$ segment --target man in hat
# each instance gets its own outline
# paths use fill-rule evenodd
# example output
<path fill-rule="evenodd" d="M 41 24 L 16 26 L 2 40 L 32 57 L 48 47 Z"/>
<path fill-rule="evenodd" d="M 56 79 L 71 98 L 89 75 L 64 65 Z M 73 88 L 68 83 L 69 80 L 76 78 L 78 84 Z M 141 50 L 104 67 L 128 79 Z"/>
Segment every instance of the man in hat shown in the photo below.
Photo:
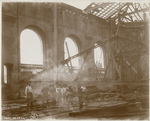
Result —
<path fill-rule="evenodd" d="M 82 97 L 83 99 L 83 94 L 82 89 L 80 85 L 78 85 L 78 96 L 80 108 L 81 110 L 83 107 L 83 100 Z"/>
<path fill-rule="evenodd" d="M 52 106 L 56 105 L 56 90 L 55 83 L 54 83 L 50 85 L 49 84 L 49 89 L 51 94 L 52 100 Z"/>
<path fill-rule="evenodd" d="M 57 101 L 59 105 L 61 103 L 62 93 L 62 89 L 60 85 L 58 84 L 56 88 L 56 91 Z"/>
<path fill-rule="evenodd" d="M 67 90 L 67 95 L 66 93 L 67 101 L 71 102 L 69 101 L 73 101 L 73 91 L 72 87 L 68 87 Z"/>
<path fill-rule="evenodd" d="M 43 95 L 43 106 L 46 107 L 48 106 L 49 98 L 49 94 L 48 93 L 50 90 L 46 84 L 45 84 L 43 89 L 41 91 Z M 46 101 L 46 106 L 45 104 Z"/>
<path fill-rule="evenodd" d="M 25 94 L 27 98 L 27 111 L 31 110 L 32 112 L 33 108 L 33 90 L 31 86 L 31 82 L 28 82 L 26 87 L 25 90 Z M 30 108 L 30 109 L 29 110 L 29 108 Z"/>

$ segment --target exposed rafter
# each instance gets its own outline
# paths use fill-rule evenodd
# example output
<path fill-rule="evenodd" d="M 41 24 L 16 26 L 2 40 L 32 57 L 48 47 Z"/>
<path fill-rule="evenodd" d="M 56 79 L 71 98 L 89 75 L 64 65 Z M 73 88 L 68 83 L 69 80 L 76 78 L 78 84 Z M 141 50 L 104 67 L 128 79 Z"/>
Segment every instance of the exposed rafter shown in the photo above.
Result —
<path fill-rule="evenodd" d="M 89 6 L 89 8 L 87 8 L 83 11 L 90 12 L 88 11 L 92 10 L 99 8 L 102 8 L 108 5 L 108 4 L 112 4 L 110 3 L 103 3 L 99 5 L 97 5 L 94 3 L 91 4 L 96 6 L 93 6 L 95 7 Z"/>
<path fill-rule="evenodd" d="M 112 7 L 108 12 L 112 11 L 114 8 Z M 114 7 L 116 7 L 118 5 L 116 4 Z M 110 13 L 107 13 L 107 17 L 109 14 Z M 107 18 L 106 16 L 105 18 Z M 115 4 L 115 3 L 114 2 L 114 4 Z"/>
<path fill-rule="evenodd" d="M 149 8 L 145 8 L 145 9 L 134 11 L 133 11 L 129 13 L 123 14 L 126 15 L 130 15 L 136 13 L 144 11 L 143 12 L 149 11 Z"/>
<path fill-rule="evenodd" d="M 109 16 L 110 17 L 112 17 L 115 13 L 116 15 L 117 16 L 118 16 L 118 12 L 117 14 L 118 9 L 117 7 L 116 11 L 113 12 L 108 14 Z M 120 10 L 125 6 L 127 5 L 125 4 L 119 8 L 121 9 Z M 117 6 L 119 7 L 118 3 Z M 108 18 L 109 17 L 107 17 L 107 18 Z"/>
<path fill-rule="evenodd" d="M 127 13 L 127 11 L 129 7 L 129 5 L 132 3 L 126 3 L 125 5 L 121 7 L 121 12 L 122 10 L 122 8 L 126 6 L 126 7 L 122 14 Z M 126 20 L 130 20 L 128 21 L 126 22 L 133 21 L 125 16 L 120 16 L 126 19 Z M 114 20 L 118 18 L 118 14 L 114 17 L 110 19 L 114 19 Z M 106 19 L 109 20 L 111 16 L 108 18 Z"/>
<path fill-rule="evenodd" d="M 138 21 L 139 21 L 139 20 L 136 15 L 134 14 L 133 14 Z M 133 12 L 131 8 L 130 6 L 129 9 Z M 134 12 L 135 13 L 135 10 Z"/>
<path fill-rule="evenodd" d="M 141 20 L 142 20 L 142 19 L 138 12 L 137 13 L 137 14 Z M 132 7 L 136 10 L 137 8 L 134 7 L 132 3 Z"/>
<path fill-rule="evenodd" d="M 124 18 L 132 22 L 133 21 L 125 16 L 123 16 Z"/>
<path fill-rule="evenodd" d="M 112 19 L 116 21 L 117 24 L 118 22 L 118 15 L 120 15 L 124 21 L 125 22 L 141 21 L 143 21 L 144 19 L 143 14 L 145 14 L 145 20 L 150 19 L 148 14 L 149 8 L 147 4 L 148 3 L 135 3 L 129 2 L 125 3 L 125 2 L 123 3 L 119 2 L 121 3 L 113 2 L 106 3 L 100 2 L 102 3 L 96 3 L 94 2 L 88 6 L 85 10 L 86 11 L 89 13 L 90 13 L 104 19 L 108 20 L 112 20 Z M 120 10 L 118 14 L 119 5 L 120 3 Z M 133 21 L 132 20 L 133 17 Z"/>

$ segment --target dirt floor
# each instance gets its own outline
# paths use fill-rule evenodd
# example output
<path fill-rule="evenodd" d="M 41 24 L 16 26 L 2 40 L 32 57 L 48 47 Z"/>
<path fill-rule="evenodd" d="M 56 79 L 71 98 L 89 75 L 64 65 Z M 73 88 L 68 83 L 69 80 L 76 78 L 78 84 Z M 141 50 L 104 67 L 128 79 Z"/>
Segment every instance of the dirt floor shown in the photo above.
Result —
<path fill-rule="evenodd" d="M 34 106 L 33 111 L 29 111 L 29 113 L 26 109 L 26 100 L 24 99 L 19 100 L 15 101 L 3 101 L 2 108 L 2 119 L 5 120 L 24 120 L 37 119 L 41 120 L 50 119 L 55 119 L 74 120 L 90 119 L 107 120 L 148 120 L 149 118 L 149 108 L 141 108 L 140 103 L 136 102 L 132 103 L 129 103 L 125 101 L 108 101 L 92 100 L 86 103 L 84 103 L 84 108 L 80 110 L 77 98 L 74 98 L 73 102 L 66 102 L 62 101 L 54 106 L 51 105 L 51 101 L 47 107 L 43 107 L 42 104 L 42 99 L 37 99 L 39 100 L 34 103 Z"/>

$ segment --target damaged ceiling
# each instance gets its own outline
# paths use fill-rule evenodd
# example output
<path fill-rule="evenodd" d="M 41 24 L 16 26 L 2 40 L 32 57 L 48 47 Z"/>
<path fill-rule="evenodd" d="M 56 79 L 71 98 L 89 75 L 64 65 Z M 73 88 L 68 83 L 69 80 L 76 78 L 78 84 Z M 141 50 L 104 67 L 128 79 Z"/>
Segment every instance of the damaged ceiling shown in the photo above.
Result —
<path fill-rule="evenodd" d="M 108 20 L 112 20 L 112 19 L 116 21 L 117 24 L 118 22 L 118 15 L 119 15 L 122 21 L 125 22 L 132 22 L 148 20 L 149 18 L 149 7 L 148 3 L 129 3 L 121 2 L 123 3 L 119 2 L 120 3 L 114 2 L 106 2 L 108 3 L 100 2 L 92 2 L 91 4 L 87 6 L 84 10 L 85 11 L 89 13 L 104 19 Z"/>

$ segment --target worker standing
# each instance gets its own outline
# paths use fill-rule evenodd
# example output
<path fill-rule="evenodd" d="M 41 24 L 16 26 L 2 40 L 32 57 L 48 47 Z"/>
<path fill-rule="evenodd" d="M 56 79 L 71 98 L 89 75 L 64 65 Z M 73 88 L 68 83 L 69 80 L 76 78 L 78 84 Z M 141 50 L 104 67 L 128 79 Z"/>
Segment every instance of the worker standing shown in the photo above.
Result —
<path fill-rule="evenodd" d="M 27 98 L 27 111 L 31 110 L 32 112 L 33 108 L 33 90 L 31 86 L 31 82 L 28 82 L 26 87 L 25 90 L 25 94 Z"/>
<path fill-rule="evenodd" d="M 62 98 L 64 103 L 66 103 L 66 95 L 67 91 L 67 87 L 64 83 L 62 90 Z"/>
<path fill-rule="evenodd" d="M 81 110 L 83 107 L 83 101 L 82 96 L 83 98 L 83 93 L 80 85 L 78 85 L 78 96 L 80 108 Z"/>
<path fill-rule="evenodd" d="M 56 104 L 56 89 L 55 84 L 51 84 L 53 85 L 49 85 L 50 89 L 50 91 L 52 99 L 52 106 L 55 106 Z"/>
<path fill-rule="evenodd" d="M 66 97 L 68 102 L 74 101 L 73 100 L 73 91 L 72 87 L 68 87 L 67 90 Z"/>
<path fill-rule="evenodd" d="M 57 85 L 56 90 L 57 102 L 59 105 L 61 102 L 62 94 L 62 90 L 60 86 L 61 85 Z"/>
<path fill-rule="evenodd" d="M 43 97 L 43 107 L 47 107 L 48 106 L 49 98 L 48 92 L 50 91 L 46 84 L 45 84 L 43 89 L 41 90 Z M 46 101 L 46 106 L 45 104 Z"/>

